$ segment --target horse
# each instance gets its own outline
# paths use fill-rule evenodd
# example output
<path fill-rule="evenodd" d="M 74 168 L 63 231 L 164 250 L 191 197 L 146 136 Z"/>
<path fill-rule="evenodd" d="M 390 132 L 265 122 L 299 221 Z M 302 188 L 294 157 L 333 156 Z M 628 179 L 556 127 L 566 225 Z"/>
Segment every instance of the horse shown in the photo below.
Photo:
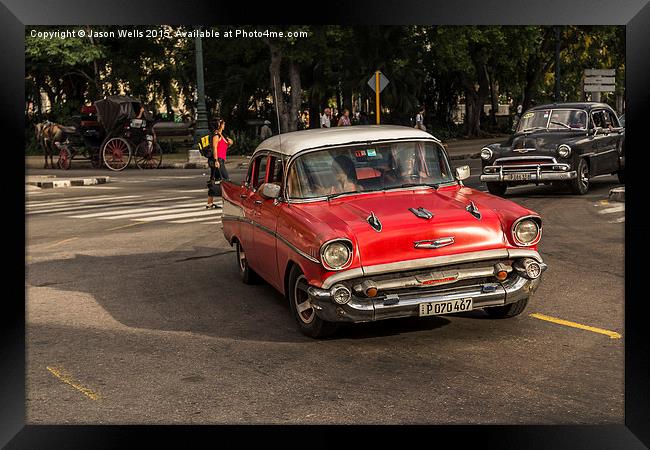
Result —
<path fill-rule="evenodd" d="M 54 143 L 65 141 L 66 137 L 62 125 L 48 121 L 35 124 L 35 133 L 38 144 L 43 148 L 45 161 L 44 168 L 48 168 L 48 154 L 50 158 L 51 169 L 55 168 L 53 160 L 54 148 Z"/>

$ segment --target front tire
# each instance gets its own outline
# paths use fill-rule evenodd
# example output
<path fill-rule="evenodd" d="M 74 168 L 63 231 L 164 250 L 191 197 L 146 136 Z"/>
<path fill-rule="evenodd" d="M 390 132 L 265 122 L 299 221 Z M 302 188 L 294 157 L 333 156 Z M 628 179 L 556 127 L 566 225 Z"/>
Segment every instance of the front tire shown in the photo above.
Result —
<path fill-rule="evenodd" d="M 619 170 L 617 173 L 618 179 L 620 183 L 625 184 L 624 170 Z"/>
<path fill-rule="evenodd" d="M 576 179 L 570 181 L 569 184 L 573 193 L 579 195 L 583 195 L 587 193 L 589 189 L 589 165 L 587 161 L 582 157 L 579 161 L 577 169 L 577 175 Z"/>
<path fill-rule="evenodd" d="M 494 195 L 501 196 L 505 195 L 505 194 L 507 190 L 507 184 L 505 183 L 493 182 L 486 182 L 487 188 L 490 193 Z"/>
<path fill-rule="evenodd" d="M 292 314 L 300 331 L 307 336 L 314 338 L 321 338 L 329 336 L 336 331 L 338 324 L 331 322 L 324 321 L 316 315 L 315 309 L 311 305 L 307 291 L 308 284 L 306 278 L 298 266 L 294 266 L 290 273 L 288 289 L 288 297 Z"/>
<path fill-rule="evenodd" d="M 526 307 L 528 303 L 528 297 L 507 305 L 485 308 L 485 312 L 493 319 L 501 319 L 514 317 L 522 313 Z"/>

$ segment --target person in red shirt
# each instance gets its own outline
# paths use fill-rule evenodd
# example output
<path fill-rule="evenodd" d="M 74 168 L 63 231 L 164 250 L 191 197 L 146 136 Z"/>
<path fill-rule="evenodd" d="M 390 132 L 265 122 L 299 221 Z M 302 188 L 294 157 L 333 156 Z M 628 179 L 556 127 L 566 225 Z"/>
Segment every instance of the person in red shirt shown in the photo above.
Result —
<path fill-rule="evenodd" d="M 211 170 L 210 182 L 208 184 L 209 188 L 208 193 L 208 199 L 206 209 L 217 208 L 213 203 L 214 196 L 219 195 L 215 188 L 217 179 L 222 180 L 229 180 L 229 176 L 225 164 L 228 146 L 233 144 L 232 140 L 224 135 L 225 123 L 224 119 L 216 119 L 215 124 L 215 130 L 212 137 L 212 144 L 213 152 L 212 157 L 208 159 L 208 163 Z"/>

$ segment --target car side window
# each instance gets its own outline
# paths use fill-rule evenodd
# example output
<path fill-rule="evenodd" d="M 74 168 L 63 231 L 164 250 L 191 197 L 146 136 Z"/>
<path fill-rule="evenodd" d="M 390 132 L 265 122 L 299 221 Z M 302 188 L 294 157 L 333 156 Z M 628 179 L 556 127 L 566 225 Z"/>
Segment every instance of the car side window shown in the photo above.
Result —
<path fill-rule="evenodd" d="M 272 155 L 270 165 L 270 170 L 268 180 L 269 183 L 273 183 L 277 184 L 281 186 L 283 181 L 283 160 L 279 157 Z"/>
<path fill-rule="evenodd" d="M 266 171 L 268 156 L 264 155 L 257 158 L 255 162 L 255 166 L 253 171 L 254 178 L 253 189 L 257 189 L 265 182 L 266 176 Z"/>
<path fill-rule="evenodd" d="M 606 126 L 604 121 L 603 112 L 603 111 L 598 110 L 600 111 L 596 111 L 592 112 L 592 120 L 595 127 L 601 127 L 601 128 Z"/>
<path fill-rule="evenodd" d="M 609 117 L 609 121 L 612 127 L 616 128 L 620 126 L 618 120 L 615 113 L 611 111 L 607 111 L 607 113 Z"/>

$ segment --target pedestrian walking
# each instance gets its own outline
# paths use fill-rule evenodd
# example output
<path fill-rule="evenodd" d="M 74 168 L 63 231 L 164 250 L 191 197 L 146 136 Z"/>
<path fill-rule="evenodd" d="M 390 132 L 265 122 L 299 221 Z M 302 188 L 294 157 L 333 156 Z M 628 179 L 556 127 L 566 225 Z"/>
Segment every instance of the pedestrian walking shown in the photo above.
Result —
<path fill-rule="evenodd" d="M 351 124 L 350 120 L 349 115 L 350 114 L 348 109 L 343 109 L 343 113 L 339 119 L 337 126 L 350 126 Z"/>
<path fill-rule="evenodd" d="M 212 157 L 208 159 L 208 164 L 211 170 L 210 179 L 208 182 L 208 197 L 206 209 L 217 208 L 213 201 L 214 197 L 220 195 L 220 181 L 229 180 L 229 176 L 226 167 L 226 157 L 228 146 L 233 144 L 232 140 L 224 135 L 224 131 L 226 123 L 223 119 L 216 119 L 215 124 L 215 130 L 212 137 L 212 146 L 213 150 Z"/>
<path fill-rule="evenodd" d="M 424 117 L 424 112 L 425 112 L 424 108 L 421 108 L 415 117 L 415 124 L 414 128 L 420 129 L 421 130 L 426 131 L 426 127 L 423 123 Z"/>
<path fill-rule="evenodd" d="M 331 126 L 331 110 L 329 107 L 325 107 L 327 108 L 324 108 L 320 123 L 321 128 L 330 128 Z"/>
<path fill-rule="evenodd" d="M 272 136 L 272 131 L 270 127 L 271 123 L 270 121 L 266 120 L 265 120 L 260 130 L 260 136 L 262 140 L 264 140 Z"/>

